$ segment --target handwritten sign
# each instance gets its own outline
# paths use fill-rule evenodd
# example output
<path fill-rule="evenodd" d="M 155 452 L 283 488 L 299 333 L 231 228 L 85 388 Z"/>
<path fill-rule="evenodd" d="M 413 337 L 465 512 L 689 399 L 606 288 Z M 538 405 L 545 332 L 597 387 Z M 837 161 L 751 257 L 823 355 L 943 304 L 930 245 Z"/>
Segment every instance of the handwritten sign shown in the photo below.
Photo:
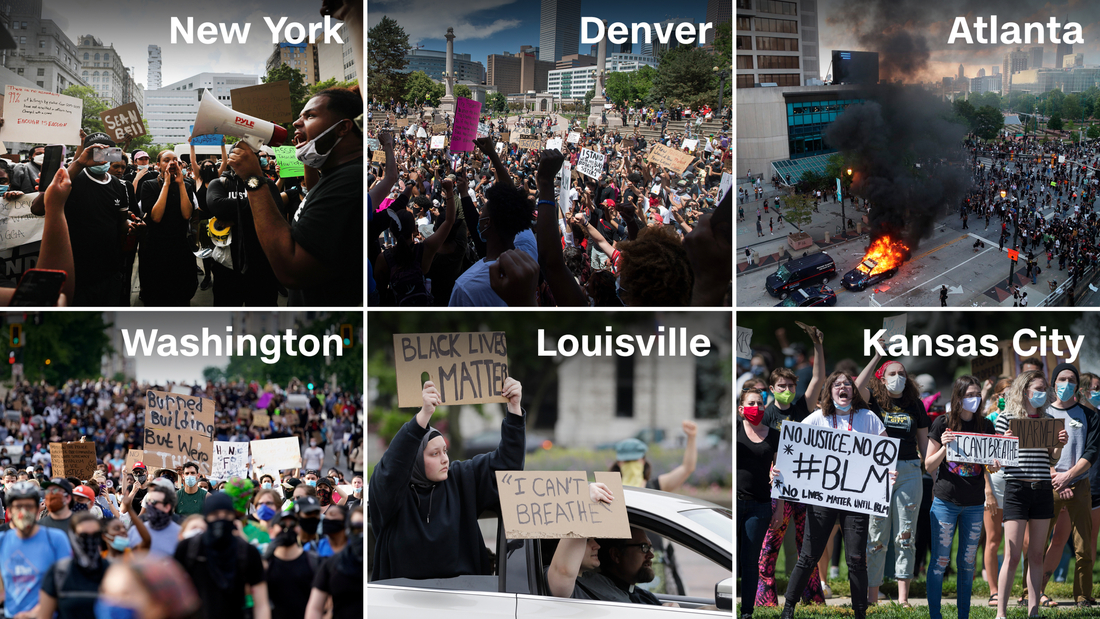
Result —
<path fill-rule="evenodd" d="M 886 332 L 883 337 L 888 347 L 893 338 L 899 335 L 902 341 L 905 337 L 907 318 L 907 313 L 895 316 L 883 318 L 883 328 Z"/>
<path fill-rule="evenodd" d="M 1016 466 L 1018 462 L 1019 438 L 1008 436 L 955 432 L 956 440 L 947 445 L 947 460 L 951 462 L 972 463 L 986 465 L 996 464 Z"/>
<path fill-rule="evenodd" d="M 38 195 L 37 193 L 25 194 L 11 201 L 0 198 L 0 250 L 5 250 L 41 240 L 45 218 L 34 215 L 30 210 L 31 204 Z"/>
<path fill-rule="evenodd" d="M 1044 418 L 1016 418 L 1009 421 L 1010 430 L 1014 436 L 1019 438 L 1019 448 L 1047 448 L 1060 446 L 1058 435 L 1064 428 L 1064 419 Z"/>
<path fill-rule="evenodd" d="M 783 424 L 775 466 L 779 472 L 772 484 L 772 498 L 787 500 L 879 516 L 888 515 L 890 508 L 889 472 L 895 469 L 900 441 L 887 437 L 833 429 L 788 421 Z"/>
<path fill-rule="evenodd" d="M 78 144 L 83 103 L 82 99 L 52 92 L 10 85 L 5 85 L 3 114 L 4 124 L 0 129 L 0 141 L 74 145 Z"/>
<path fill-rule="evenodd" d="M 603 171 L 606 156 L 602 153 L 587 149 L 582 149 L 577 164 L 576 168 L 579 173 L 597 180 L 599 179 Z"/>
<path fill-rule="evenodd" d="M 301 454 L 298 436 L 291 437 L 251 441 L 249 445 L 251 450 L 254 468 L 283 469 L 301 468 Z"/>
<path fill-rule="evenodd" d="M 94 442 L 66 442 L 49 444 L 53 476 L 68 477 L 75 477 L 82 480 L 90 479 L 96 468 L 96 451 Z"/>
<path fill-rule="evenodd" d="M 543 143 L 541 139 L 536 138 L 533 136 L 524 136 L 513 141 L 522 149 L 541 150 Z"/>
<path fill-rule="evenodd" d="M 253 413 L 252 418 L 250 425 L 251 427 L 266 428 L 270 427 L 270 417 L 268 414 L 260 413 Z"/>
<path fill-rule="evenodd" d="M 1004 362 L 1004 353 L 1003 349 L 998 349 L 997 353 L 991 357 L 977 357 L 972 360 L 971 365 L 971 373 L 981 384 L 988 380 L 996 380 L 1001 375 Z"/>
<path fill-rule="evenodd" d="M 304 164 L 297 159 L 295 146 L 281 146 L 273 148 L 276 159 L 276 163 L 279 168 L 279 178 L 295 178 L 304 176 Z"/>
<path fill-rule="evenodd" d="M 502 132 L 500 135 L 500 141 L 506 144 L 510 143 L 510 135 L 512 135 L 508 132 Z"/>
<path fill-rule="evenodd" d="M 148 390 L 145 399 L 145 427 L 163 430 L 181 430 L 195 433 L 208 437 L 214 436 L 215 404 L 213 400 L 189 395 Z"/>
<path fill-rule="evenodd" d="M 206 134 L 208 135 L 195 136 L 189 138 L 188 143 L 193 146 L 221 146 L 224 142 L 224 138 L 223 134 Z M 194 124 L 189 125 L 188 134 L 189 136 L 194 133 Z"/>
<path fill-rule="evenodd" d="M 694 152 L 697 149 L 698 141 L 697 139 L 685 139 L 681 144 L 681 150 L 686 150 L 690 152 Z"/>
<path fill-rule="evenodd" d="M 614 496 L 612 503 L 592 502 L 586 472 L 538 471 L 496 471 L 497 485 L 500 497 L 501 513 L 507 539 L 576 538 L 631 538 L 620 473 L 595 472 L 596 481 L 605 484 Z"/>
<path fill-rule="evenodd" d="M 744 359 L 751 359 L 751 337 L 754 330 L 738 326 L 737 329 L 736 344 L 737 348 L 736 357 Z"/>
<path fill-rule="evenodd" d="M 468 152 L 474 150 L 473 140 L 477 137 L 478 119 L 482 104 L 476 101 L 460 97 L 456 99 L 455 115 L 453 123 L 451 148 L 451 152 Z"/>
<path fill-rule="evenodd" d="M 152 470 L 163 468 L 174 468 L 190 461 L 198 464 L 200 473 L 207 475 L 211 475 L 212 440 L 209 435 L 186 430 L 174 429 L 165 429 L 152 427 L 147 423 L 144 429 L 144 448 L 145 464 Z"/>
<path fill-rule="evenodd" d="M 136 103 L 131 102 L 110 110 L 99 113 L 108 134 L 115 141 L 121 143 L 132 137 L 138 137 L 146 133 L 145 126 Z"/>
<path fill-rule="evenodd" d="M 439 122 L 441 123 L 436 123 L 432 125 L 432 132 L 435 134 L 443 134 L 447 132 L 448 126 L 446 122 Z"/>
<path fill-rule="evenodd" d="M 133 472 L 133 466 L 136 462 L 140 462 L 144 463 L 144 451 L 140 449 L 128 449 L 125 459 L 124 472 Z"/>
<path fill-rule="evenodd" d="M 570 132 L 567 137 L 566 142 L 576 144 L 574 143 L 579 143 L 580 139 L 580 132 Z"/>
<path fill-rule="evenodd" d="M 556 137 L 551 139 L 547 140 L 545 148 L 548 150 L 557 150 L 561 153 L 562 145 L 562 137 Z"/>
<path fill-rule="evenodd" d="M 693 159 L 691 155 L 683 153 L 662 144 L 657 143 L 653 145 L 653 150 L 647 155 L 647 162 L 661 166 L 679 174 L 683 173 L 691 163 Z"/>
<path fill-rule="evenodd" d="M 376 138 L 368 137 L 367 140 L 368 149 L 372 151 L 376 151 L 381 150 L 381 146 L 379 140 Z"/>
<path fill-rule="evenodd" d="M 212 477 L 221 480 L 233 477 L 248 478 L 248 465 L 249 443 L 245 442 L 215 441 L 213 445 L 213 456 Z"/>
<path fill-rule="evenodd" d="M 409 118 L 402 118 L 395 121 L 395 127 L 399 128 L 404 127 L 409 127 Z"/>
<path fill-rule="evenodd" d="M 485 137 L 489 137 L 490 133 L 490 128 L 488 124 L 479 122 L 477 126 L 477 137 L 480 138 Z"/>
<path fill-rule="evenodd" d="M 470 332 L 460 333 L 397 334 L 393 335 L 395 352 L 399 407 L 420 407 L 422 400 L 422 373 L 426 372 L 440 392 L 443 405 L 487 403 L 502 403 L 508 401 L 500 394 L 504 380 L 507 376 L 507 346 L 504 332 Z"/>
<path fill-rule="evenodd" d="M 274 123 L 288 123 L 295 120 L 292 115 L 291 94 L 288 79 L 230 90 L 232 109 L 237 112 L 253 116 Z"/>
<path fill-rule="evenodd" d="M 387 162 L 387 154 L 383 151 L 380 150 L 372 152 L 371 161 L 374 162 L 383 163 L 383 164 Z"/>
<path fill-rule="evenodd" d="M 445 141 L 446 139 L 444 135 L 436 135 L 432 137 L 430 143 L 430 149 L 443 149 L 445 145 Z"/>

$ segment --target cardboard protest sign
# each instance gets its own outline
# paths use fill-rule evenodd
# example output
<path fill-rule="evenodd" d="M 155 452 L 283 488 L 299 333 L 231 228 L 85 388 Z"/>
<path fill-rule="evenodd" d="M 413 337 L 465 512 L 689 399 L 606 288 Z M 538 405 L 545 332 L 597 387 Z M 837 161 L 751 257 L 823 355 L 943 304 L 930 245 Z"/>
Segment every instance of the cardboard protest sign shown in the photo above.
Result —
<path fill-rule="evenodd" d="M 220 480 L 235 477 L 248 478 L 248 465 L 249 443 L 245 442 L 215 441 L 213 445 L 213 463 L 211 476 Z"/>
<path fill-rule="evenodd" d="M 397 128 L 405 127 L 409 127 L 409 118 L 402 118 L 396 120 L 394 124 Z"/>
<path fill-rule="evenodd" d="M 900 441 L 887 437 L 815 426 L 788 421 L 783 424 L 775 466 L 778 472 L 772 486 L 772 498 L 787 500 L 879 516 L 888 515 L 890 508 L 890 493 L 889 472 L 895 469 Z"/>
<path fill-rule="evenodd" d="M 371 161 L 374 162 L 383 163 L 383 164 L 387 162 L 387 154 L 383 151 L 380 150 L 372 152 Z"/>
<path fill-rule="evenodd" d="M 683 173 L 691 163 L 693 159 L 691 155 L 683 153 L 662 144 L 658 143 L 653 145 L 653 150 L 647 155 L 647 162 L 661 166 L 679 174 Z"/>
<path fill-rule="evenodd" d="M 144 429 L 144 451 L 145 463 L 151 471 L 161 468 L 174 468 L 190 461 L 197 463 L 201 474 L 211 475 L 212 441 L 209 435 L 187 430 L 154 428 L 147 423 Z"/>
<path fill-rule="evenodd" d="M 68 477 L 75 477 L 82 480 L 90 479 L 96 468 L 96 451 L 94 442 L 66 442 L 49 444 L 53 476 Z"/>
<path fill-rule="evenodd" d="M 632 149 L 635 145 L 635 138 L 627 138 L 622 140 L 621 144 L 622 148 L 627 149 Z"/>
<path fill-rule="evenodd" d="M 301 468 L 301 453 L 298 436 L 291 437 L 251 441 L 249 445 L 251 450 L 254 468 L 283 469 Z"/>
<path fill-rule="evenodd" d="M 542 140 L 534 136 L 522 136 L 513 141 L 521 148 L 523 149 L 542 150 Z"/>
<path fill-rule="evenodd" d="M 419 407 L 422 401 L 421 394 L 423 386 L 422 373 L 427 373 L 439 391 L 443 405 L 487 403 L 502 403 L 508 401 L 500 393 L 507 374 L 507 346 L 504 332 L 472 332 L 462 333 L 398 334 L 393 335 L 396 366 L 399 407 Z"/>
<path fill-rule="evenodd" d="M 1047 448 L 1060 446 L 1058 435 L 1064 428 L 1065 419 L 1043 418 L 1016 418 L 1009 421 L 1010 430 L 1014 436 L 1019 438 L 1019 448 Z"/>
<path fill-rule="evenodd" d="M 430 144 L 430 149 L 443 149 L 445 145 L 445 139 L 446 139 L 444 135 L 436 135 L 432 136 Z"/>
<path fill-rule="evenodd" d="M 32 214 L 30 210 L 31 204 L 39 194 L 37 192 L 23 195 L 10 201 L 0 198 L 0 250 L 5 250 L 41 240 L 44 224 L 44 218 Z"/>
<path fill-rule="evenodd" d="M 276 156 L 276 162 L 279 167 L 279 174 L 280 178 L 294 178 L 304 176 L 304 164 L 297 159 L 295 146 L 290 145 L 285 146 L 280 146 L 273 149 Z"/>
<path fill-rule="evenodd" d="M 376 151 L 381 149 L 380 141 L 376 138 L 367 137 L 367 143 L 368 149 L 372 151 Z"/>
<path fill-rule="evenodd" d="M 436 123 L 432 125 L 432 132 L 435 134 L 442 134 L 446 132 L 448 128 L 447 122 L 439 122 L 441 123 Z"/>
<path fill-rule="evenodd" d="M 1002 465 L 1009 465 L 1016 466 L 1018 462 L 1019 439 L 1015 437 L 1010 437 L 995 435 L 955 432 L 956 440 L 947 445 L 947 461 L 952 462 L 992 465 L 998 462 Z"/>
<path fill-rule="evenodd" d="M 134 463 L 139 462 L 144 462 L 144 451 L 140 449 L 128 449 L 125 459 L 124 470 L 126 472 L 132 472 Z"/>
<path fill-rule="evenodd" d="M 907 314 L 902 314 L 897 316 L 887 317 L 883 319 L 883 327 L 887 332 L 882 336 L 888 348 L 893 337 L 899 335 L 904 339 L 906 330 Z"/>
<path fill-rule="evenodd" d="M 234 89 L 230 91 L 232 109 L 237 112 L 253 116 L 274 123 L 289 123 L 295 120 L 292 115 L 292 99 L 288 80 L 282 80 L 262 84 Z"/>
<path fill-rule="evenodd" d="M 131 102 L 104 112 L 99 112 L 107 133 L 114 141 L 121 143 L 132 137 L 138 137 L 146 133 L 145 126 L 140 112 L 136 103 Z"/>
<path fill-rule="evenodd" d="M 270 417 L 268 414 L 260 413 L 253 413 L 251 423 L 251 427 L 267 428 L 270 424 Z"/>
<path fill-rule="evenodd" d="M 998 352 L 990 357 L 976 357 L 972 362 L 972 374 L 983 381 L 987 378 L 995 378 L 999 376 L 1015 376 L 1022 372 L 1022 361 L 1028 358 L 1035 357 L 1041 359 L 1047 368 L 1053 368 L 1063 362 L 1069 363 L 1080 370 L 1080 357 L 1070 362 L 1069 358 L 1071 354 L 1066 347 L 1061 347 L 1058 354 L 1054 353 L 1049 345 L 1041 349 L 1039 340 L 1022 338 L 1018 342 L 1020 350 L 1024 353 L 1017 352 L 1012 339 L 1006 339 L 997 342 Z M 981 377 L 976 373 L 981 372 Z"/>
<path fill-rule="evenodd" d="M 603 171 L 606 156 L 602 153 L 587 149 L 582 149 L 576 167 L 577 171 L 582 174 L 591 178 L 598 180 Z"/>
<path fill-rule="evenodd" d="M 160 430 L 181 430 L 195 433 L 208 437 L 214 435 L 215 404 L 213 400 L 189 395 L 148 390 L 145 399 L 145 427 Z"/>
<path fill-rule="evenodd" d="M 451 152 L 468 152 L 474 150 L 473 140 L 477 137 L 477 128 L 479 115 L 482 104 L 476 101 L 460 97 L 456 101 L 455 113 L 452 127 L 451 146 Z"/>
<path fill-rule="evenodd" d="M 979 383 L 984 383 L 985 379 L 994 380 L 1001 374 L 1004 363 L 1004 351 L 999 348 L 997 354 L 991 357 L 977 357 L 971 361 L 971 375 L 978 379 Z"/>
<path fill-rule="evenodd" d="M 4 123 L 0 130 L 0 141 L 9 142 L 23 142 L 39 144 L 56 144 L 75 145 L 79 143 L 83 102 L 80 98 L 63 95 L 49 91 L 6 85 L 4 93 L 3 115 Z"/>
<path fill-rule="evenodd" d="M 561 153 L 562 147 L 562 137 L 556 137 L 551 139 L 547 140 L 545 148 L 548 150 L 557 150 Z"/>
<path fill-rule="evenodd" d="M 751 359 L 751 337 L 754 330 L 738 326 L 736 338 L 736 358 Z"/>
<path fill-rule="evenodd" d="M 609 472 L 595 472 L 596 481 L 605 484 L 615 497 L 611 504 L 591 501 L 586 472 L 538 471 L 496 471 L 497 485 L 500 497 L 501 514 L 507 539 L 580 538 L 631 538 L 620 474 Z"/>
<path fill-rule="evenodd" d="M 567 137 L 567 143 L 579 143 L 580 139 L 580 132 L 570 132 Z"/>
<path fill-rule="evenodd" d="M 502 132 L 500 135 L 500 141 L 506 144 L 510 143 L 510 135 L 512 135 L 508 132 Z"/>

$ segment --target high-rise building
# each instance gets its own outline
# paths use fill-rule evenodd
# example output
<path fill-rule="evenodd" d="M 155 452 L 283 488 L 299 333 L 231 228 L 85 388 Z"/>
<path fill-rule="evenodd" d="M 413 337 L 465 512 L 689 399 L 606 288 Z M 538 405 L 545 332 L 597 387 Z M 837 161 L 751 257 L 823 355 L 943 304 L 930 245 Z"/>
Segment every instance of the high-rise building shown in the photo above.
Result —
<path fill-rule="evenodd" d="M 331 78 L 341 81 L 349 81 L 358 79 L 355 63 L 354 43 L 351 37 L 343 37 L 345 41 L 341 44 L 333 42 L 326 43 L 322 38 L 316 43 L 318 60 L 319 81 L 325 81 Z"/>
<path fill-rule="evenodd" d="M 1043 68 L 1043 60 L 1044 48 L 1041 46 L 1036 46 L 1029 49 L 1029 69 Z"/>
<path fill-rule="evenodd" d="M 1065 68 L 1084 67 L 1084 53 L 1077 53 L 1072 55 L 1066 55 L 1063 59 L 1063 63 L 1061 68 Z"/>
<path fill-rule="evenodd" d="M 273 45 L 273 50 L 266 62 L 266 70 L 269 72 L 283 64 L 298 70 L 304 74 L 306 84 L 313 85 L 319 81 L 319 62 L 316 43 L 308 43 L 303 41 L 302 43 L 291 43 L 283 42 Z"/>
<path fill-rule="evenodd" d="M 965 78 L 964 68 L 962 64 L 960 64 L 958 70 L 957 78 L 960 80 L 966 79 Z"/>
<path fill-rule="evenodd" d="M 112 45 L 104 45 L 102 41 L 93 35 L 81 35 L 78 40 L 78 57 L 82 61 L 81 76 L 83 81 L 96 91 L 97 97 L 111 109 L 130 102 L 129 75 L 124 64 L 119 57 Z"/>
<path fill-rule="evenodd" d="M 204 90 L 209 90 L 220 103 L 232 108 L 231 90 L 238 88 L 260 84 L 260 76 L 235 73 L 202 73 L 170 84 L 160 89 L 149 89 L 144 92 L 145 117 L 148 123 L 148 131 L 153 142 L 159 144 L 187 143 Z"/>
<path fill-rule="evenodd" d="M 556 68 L 556 63 L 540 60 L 537 53 L 528 46 L 522 46 L 519 54 L 505 53 L 501 55 L 488 55 L 486 70 L 486 85 L 496 86 L 499 93 L 507 95 L 529 92 L 543 92 L 547 89 L 547 74 Z"/>
<path fill-rule="evenodd" d="M 979 69 L 977 77 L 985 77 L 986 73 L 984 67 Z"/>
<path fill-rule="evenodd" d="M 1000 66 L 996 65 L 995 64 L 992 68 L 992 75 L 996 75 L 1000 74 Z"/>
<path fill-rule="evenodd" d="M 1006 96 L 1009 90 L 1011 76 L 1010 67 L 1010 54 L 1005 54 L 1003 61 L 1002 84 L 1001 92 L 1002 96 Z"/>
<path fill-rule="evenodd" d="M 700 40 L 700 45 L 713 44 L 715 30 L 720 24 L 732 21 L 732 0 L 708 0 L 705 22 L 712 24 L 712 28 L 708 30 L 705 34 L 704 40 Z M 627 54 L 627 49 L 622 51 Z M 807 14 L 811 11 L 807 8 Z M 816 15 L 816 6 L 814 11 Z"/>
<path fill-rule="evenodd" d="M 575 54 L 579 51 L 581 20 L 581 0 L 542 0 L 540 18 L 539 60 L 553 63 L 561 59 L 563 55 Z"/>
<path fill-rule="evenodd" d="M 446 67 L 446 51 L 419 49 L 413 49 L 405 56 L 406 66 L 401 72 L 406 73 L 421 71 L 437 82 L 442 82 Z M 452 66 L 456 76 L 456 83 L 465 82 L 472 82 L 476 84 L 485 84 L 485 68 L 480 61 L 472 61 L 470 54 L 462 54 L 454 53 L 452 60 Z"/>
<path fill-rule="evenodd" d="M 1030 53 L 1017 46 L 1017 49 L 1009 54 L 1010 58 L 1010 71 L 1007 72 L 1016 73 L 1030 69 Z"/>
<path fill-rule="evenodd" d="M 613 45 L 608 45 L 609 54 L 614 53 L 632 54 L 633 44 L 628 40 L 627 41 L 617 46 Z"/>
<path fill-rule="evenodd" d="M 765 2 L 738 2 L 735 27 L 736 49 L 736 88 L 750 88 L 762 84 L 775 84 L 779 86 L 798 86 L 820 78 L 820 64 L 817 58 L 818 50 L 816 0 L 798 0 L 792 1 L 772 0 Z"/>
<path fill-rule="evenodd" d="M 147 79 L 150 90 L 156 90 L 161 88 L 161 68 L 162 64 L 161 49 L 158 45 L 148 45 L 148 74 Z"/>
<path fill-rule="evenodd" d="M 547 91 L 561 97 L 579 99 L 583 98 L 587 92 L 595 89 L 595 58 L 587 56 L 580 56 L 583 62 L 591 61 L 591 64 L 578 64 L 574 66 L 568 66 L 567 60 L 573 59 L 568 57 L 558 62 L 558 68 L 549 72 Z M 627 73 L 640 70 L 642 66 L 650 66 L 656 68 L 656 62 L 652 57 L 630 54 L 612 54 L 606 62 L 606 69 L 609 73 L 614 72 Z"/>
<path fill-rule="evenodd" d="M 1064 59 L 1065 57 L 1073 54 L 1073 44 L 1065 43 L 1063 39 L 1063 42 L 1058 44 L 1056 48 L 1055 67 L 1059 68 L 1063 67 Z"/>
<path fill-rule="evenodd" d="M 80 63 L 78 59 L 76 44 L 68 38 L 57 24 L 51 20 L 42 18 L 42 3 L 38 1 L 12 2 L 10 8 L 10 33 L 16 44 L 16 48 L 3 52 L 3 66 L 34 84 L 37 88 L 60 93 L 70 85 L 88 85 L 80 78 Z"/>

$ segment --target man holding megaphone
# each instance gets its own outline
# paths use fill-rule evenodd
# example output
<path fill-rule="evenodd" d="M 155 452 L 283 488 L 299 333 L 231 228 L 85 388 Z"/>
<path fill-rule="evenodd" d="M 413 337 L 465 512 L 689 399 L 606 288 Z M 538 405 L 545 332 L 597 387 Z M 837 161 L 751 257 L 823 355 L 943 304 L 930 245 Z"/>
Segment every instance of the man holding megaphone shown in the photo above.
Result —
<path fill-rule="evenodd" d="M 264 252 L 280 282 L 290 290 L 289 305 L 330 306 L 363 306 L 363 197 L 362 188 L 363 158 L 362 131 L 355 121 L 363 113 L 363 103 L 357 89 L 330 88 L 320 92 L 308 101 L 293 126 L 297 157 L 306 167 L 306 184 L 309 189 L 291 224 L 286 221 L 266 184 L 257 154 L 246 144 L 238 143 L 229 156 L 229 164 L 245 184 L 257 234 Z"/>

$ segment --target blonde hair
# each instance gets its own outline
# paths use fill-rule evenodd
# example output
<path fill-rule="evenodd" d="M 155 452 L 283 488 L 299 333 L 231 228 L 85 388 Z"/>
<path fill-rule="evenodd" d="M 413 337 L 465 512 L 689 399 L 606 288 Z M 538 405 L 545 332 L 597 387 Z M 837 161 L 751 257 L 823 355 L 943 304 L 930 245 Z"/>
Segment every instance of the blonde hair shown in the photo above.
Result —
<path fill-rule="evenodd" d="M 191 514 L 184 519 L 179 525 L 178 538 L 181 542 L 183 540 L 183 536 L 191 522 L 200 521 L 205 525 L 205 518 L 200 514 Z"/>
<path fill-rule="evenodd" d="M 1027 412 L 1024 399 L 1024 395 L 1030 383 L 1036 379 L 1043 379 L 1045 382 L 1045 377 L 1042 371 L 1032 370 L 1019 374 L 1013 381 L 1006 394 L 1006 401 L 1004 415 L 1008 418 L 1020 418 L 1027 417 Z M 1037 407 L 1037 409 L 1041 417 L 1044 413 L 1044 407 Z"/>

